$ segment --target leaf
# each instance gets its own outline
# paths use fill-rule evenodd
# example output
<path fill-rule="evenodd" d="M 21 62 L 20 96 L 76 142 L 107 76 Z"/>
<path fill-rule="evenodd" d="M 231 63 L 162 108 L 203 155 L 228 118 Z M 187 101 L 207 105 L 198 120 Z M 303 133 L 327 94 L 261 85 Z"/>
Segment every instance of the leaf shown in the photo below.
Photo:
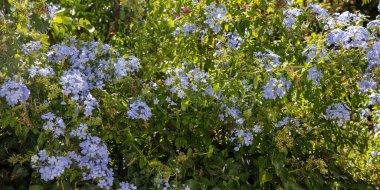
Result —
<path fill-rule="evenodd" d="M 186 147 L 187 145 L 187 140 L 183 137 L 179 137 L 178 138 L 177 137 L 175 141 L 175 145 L 177 148 Z"/>
<path fill-rule="evenodd" d="M 37 144 L 39 147 L 43 147 L 42 146 L 45 142 L 46 140 L 45 133 L 40 133 L 40 134 L 37 140 Z"/>
<path fill-rule="evenodd" d="M 15 180 L 16 179 L 25 177 L 29 175 L 28 171 L 21 165 L 19 164 L 17 164 L 14 168 L 11 175 L 11 180 Z"/>
<path fill-rule="evenodd" d="M 207 154 L 207 158 L 208 156 L 209 158 L 213 155 L 214 149 L 212 145 L 209 145 L 209 149 Z"/>
<path fill-rule="evenodd" d="M 262 170 L 259 174 L 259 177 L 260 185 L 262 185 L 266 183 L 267 182 L 272 180 L 272 174 L 268 172 L 265 170 L 263 172 Z"/>
<path fill-rule="evenodd" d="M 44 187 L 41 185 L 31 185 L 28 190 L 44 190 Z"/>

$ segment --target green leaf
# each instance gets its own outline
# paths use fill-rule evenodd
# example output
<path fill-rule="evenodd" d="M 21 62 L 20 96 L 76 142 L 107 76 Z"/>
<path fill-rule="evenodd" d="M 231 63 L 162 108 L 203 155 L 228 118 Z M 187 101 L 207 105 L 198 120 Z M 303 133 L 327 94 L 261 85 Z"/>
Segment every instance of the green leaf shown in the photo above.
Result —
<path fill-rule="evenodd" d="M 15 180 L 16 179 L 25 177 L 29 175 L 28 171 L 21 165 L 19 164 L 17 164 L 14 168 L 11 175 L 11 180 Z"/>
<path fill-rule="evenodd" d="M 177 137 L 175 141 L 175 145 L 177 148 L 186 147 L 187 145 L 187 140 L 183 137 L 179 137 L 178 138 Z"/>
<path fill-rule="evenodd" d="M 41 132 L 37 140 L 37 144 L 39 147 L 43 147 L 41 146 L 45 143 L 46 139 L 45 133 Z"/>
<path fill-rule="evenodd" d="M 266 183 L 267 182 L 272 180 L 272 174 L 268 172 L 265 170 L 263 172 L 262 170 L 259 174 L 259 177 L 260 185 L 262 185 Z"/>
<path fill-rule="evenodd" d="M 214 149 L 215 148 L 211 145 L 209 145 L 209 149 L 207 154 L 207 158 L 208 156 L 209 158 L 213 155 Z"/>
<path fill-rule="evenodd" d="M 44 187 L 41 185 L 31 185 L 28 190 L 44 190 Z"/>

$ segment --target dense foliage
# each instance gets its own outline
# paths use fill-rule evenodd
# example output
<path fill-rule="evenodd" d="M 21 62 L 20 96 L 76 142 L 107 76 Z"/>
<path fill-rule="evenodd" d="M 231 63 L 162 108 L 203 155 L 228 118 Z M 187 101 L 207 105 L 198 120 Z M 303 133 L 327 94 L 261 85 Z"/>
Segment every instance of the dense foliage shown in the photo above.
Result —
<path fill-rule="evenodd" d="M 378 83 L 380 76 L 380 16 L 372 20 L 359 12 L 330 12 L 320 5 L 305 1 L 268 1 L 264 0 L 244 1 L 152 1 L 130 0 L 113 1 L 67 0 L 41 0 L 27 1 L 9 0 L 0 3 L 0 189 L 279 189 L 376 189 L 380 184 L 380 144 L 378 135 L 380 128 L 380 93 Z"/>

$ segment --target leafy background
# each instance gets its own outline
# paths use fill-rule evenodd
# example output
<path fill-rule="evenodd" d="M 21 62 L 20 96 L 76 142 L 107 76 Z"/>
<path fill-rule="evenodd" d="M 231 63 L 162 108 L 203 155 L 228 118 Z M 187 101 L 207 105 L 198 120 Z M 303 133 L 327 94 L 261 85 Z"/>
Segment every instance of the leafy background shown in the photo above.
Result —
<path fill-rule="evenodd" d="M 52 138 L 51 134 L 42 130 L 43 121 L 41 115 L 50 111 L 61 113 L 70 130 L 85 122 L 91 129 L 92 134 L 98 136 L 106 143 L 112 161 L 110 165 L 115 171 L 115 190 L 119 181 L 127 181 L 142 189 L 161 189 L 166 181 L 177 186 L 172 189 L 181 189 L 187 186 L 192 189 L 374 189 L 380 184 L 378 157 L 371 158 L 371 151 L 378 150 L 379 145 L 376 128 L 372 122 L 362 120 L 353 112 L 364 106 L 367 99 L 359 93 L 357 82 L 366 68 L 365 55 L 359 48 L 334 52 L 329 48 L 328 60 L 316 60 L 325 77 L 319 88 L 306 78 L 308 65 L 302 52 L 307 45 L 318 43 L 322 46 L 327 34 L 307 7 L 308 1 L 295 1 L 294 6 L 306 11 L 299 18 L 294 29 L 288 29 L 283 23 L 284 16 L 283 11 L 290 7 L 283 1 L 202 1 L 195 3 L 188 1 L 141 1 L 137 0 L 113 1 L 62 0 L 56 1 L 23 1 L 9 0 L 0 2 L 5 19 L 0 17 L 0 50 L 1 84 L 7 81 L 7 77 L 22 76 L 31 93 L 27 103 L 9 107 L 4 98 L 0 99 L 1 130 L 0 135 L 0 184 L 2 189 L 97 189 L 96 182 L 80 180 L 81 172 L 71 168 L 54 181 L 44 182 L 32 165 L 29 159 L 41 149 L 69 151 L 76 148 L 77 143 L 74 139 L 62 145 L 65 140 Z M 73 112 L 75 104 L 70 101 L 66 107 L 59 105 L 63 99 L 58 77 L 31 77 L 27 71 L 36 60 L 48 62 L 44 57 L 52 45 L 59 44 L 72 37 L 84 41 L 98 41 L 112 45 L 121 55 L 132 55 L 140 59 L 140 70 L 133 75 L 108 83 L 103 90 L 96 90 L 91 93 L 99 100 L 101 109 L 95 110 L 91 118 Z M 202 96 L 200 92 L 185 91 L 187 98 L 183 100 L 168 91 L 164 83 L 169 69 L 182 68 L 188 72 L 192 66 L 210 74 L 210 82 L 216 94 L 220 89 L 224 97 L 219 99 L 212 96 Z M 237 32 L 239 36 L 246 36 L 238 49 L 228 48 L 225 36 L 208 31 L 203 37 L 201 32 L 173 35 L 177 28 L 189 24 L 205 27 L 205 7 L 211 3 L 224 4 L 227 8 L 227 21 L 222 23 L 222 33 Z M 263 52 L 269 48 L 281 57 L 284 67 L 276 69 L 271 75 L 285 77 L 294 83 L 284 98 L 275 101 L 262 99 L 262 89 L 269 79 L 270 75 L 253 52 Z M 360 11 L 374 20 L 377 14 L 377 1 L 329 1 L 320 3 L 331 12 Z M 345 101 L 352 111 L 352 119 L 342 128 L 320 116 L 329 105 L 338 101 Z M 263 126 L 261 132 L 253 136 L 251 145 L 235 151 L 235 144 L 228 141 L 233 128 L 245 129 L 257 125 Z M 130 102 L 139 98 L 147 102 L 155 115 L 147 121 L 129 119 L 126 115 Z M 222 104 L 232 107 L 240 107 L 245 123 L 242 127 L 236 124 L 232 117 L 223 122 L 219 119 Z M 40 41 L 42 46 L 38 53 L 27 55 L 22 53 L 22 45 L 31 41 Z M 290 124 L 280 129 L 273 126 L 287 116 L 293 117 L 301 122 L 300 126 Z M 52 20 L 43 19 L 49 3 L 59 4 L 60 8 Z M 68 68 L 68 63 L 64 61 L 61 65 L 52 65 L 58 76 Z M 222 56 L 215 56 L 217 42 L 222 42 Z M 172 107 L 165 102 L 168 95 L 178 104 Z M 243 80 L 253 85 L 253 90 L 247 90 Z M 149 85 L 151 81 L 159 84 L 157 89 Z M 158 104 L 152 103 L 155 98 L 159 100 Z M 199 87 L 206 91 L 207 85 Z M 184 61 L 188 63 L 189 67 L 183 66 Z M 228 61 L 229 67 L 222 65 Z"/>

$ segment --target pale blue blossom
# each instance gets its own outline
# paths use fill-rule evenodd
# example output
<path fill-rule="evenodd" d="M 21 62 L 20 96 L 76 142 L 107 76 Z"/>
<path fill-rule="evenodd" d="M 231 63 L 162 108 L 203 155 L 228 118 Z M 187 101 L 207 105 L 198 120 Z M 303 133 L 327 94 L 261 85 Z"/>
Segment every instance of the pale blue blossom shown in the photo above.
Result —
<path fill-rule="evenodd" d="M 51 3 L 49 3 L 47 9 L 48 7 L 48 18 L 46 19 L 51 19 L 55 18 L 55 16 L 57 12 L 60 7 L 59 5 Z"/>
<path fill-rule="evenodd" d="M 285 27 L 291 28 L 293 27 L 297 20 L 297 17 L 303 13 L 298 9 L 294 8 L 291 9 L 286 10 L 285 9 L 283 13 L 285 17 L 284 20 L 284 24 L 287 26 Z"/>
<path fill-rule="evenodd" d="M 326 110 L 326 116 L 325 114 L 326 119 L 335 120 L 338 126 L 343 126 L 344 123 L 348 121 L 350 121 L 350 112 L 348 109 L 347 105 L 340 103 L 332 103 Z"/>
<path fill-rule="evenodd" d="M 153 102 L 156 106 L 159 102 L 159 101 L 156 97 L 153 101 Z"/>
<path fill-rule="evenodd" d="M 360 13 L 355 14 L 347 11 L 346 12 L 340 13 L 335 13 L 330 17 L 324 17 L 323 23 L 326 23 L 325 27 L 324 25 L 324 30 L 332 30 L 334 29 L 346 27 L 352 25 L 358 25 L 366 19 L 364 15 Z"/>
<path fill-rule="evenodd" d="M 142 100 L 136 100 L 131 103 L 129 107 L 130 108 L 127 112 L 128 117 L 132 119 L 141 119 L 145 121 L 147 121 L 152 115 L 151 109 L 150 109 L 146 103 L 141 101 Z"/>
<path fill-rule="evenodd" d="M 207 95 L 212 96 L 216 95 L 214 93 L 214 91 L 211 85 L 208 85 L 204 92 L 203 91 L 202 96 L 206 96 Z"/>
<path fill-rule="evenodd" d="M 235 31 L 234 33 L 228 33 L 225 35 L 227 38 L 229 47 L 232 47 L 234 49 L 239 49 L 243 41 L 243 40 L 238 34 L 236 30 Z"/>
<path fill-rule="evenodd" d="M 344 46 L 345 48 L 356 47 L 367 47 L 368 42 L 367 41 L 372 39 L 371 35 L 370 34 L 367 29 L 361 26 L 350 26 L 347 28 L 347 32 L 350 38 L 350 42 Z"/>
<path fill-rule="evenodd" d="M 120 188 L 117 190 L 135 190 L 138 188 L 134 185 L 129 183 L 123 182 L 122 182 L 118 185 L 120 185 Z"/>
<path fill-rule="evenodd" d="M 296 119 L 291 117 L 285 117 L 284 119 L 275 124 L 276 129 L 277 128 L 280 128 L 287 125 L 291 124 L 297 127 L 298 127 L 300 126 L 300 122 Z"/>
<path fill-rule="evenodd" d="M 236 120 L 236 124 L 240 125 L 244 125 L 243 124 L 245 120 L 242 118 L 240 118 Z"/>
<path fill-rule="evenodd" d="M 44 130 L 51 131 L 54 133 L 54 137 L 64 136 L 64 131 L 66 127 L 66 126 L 62 118 L 60 117 L 56 117 L 54 113 L 49 112 L 49 113 L 44 114 L 40 117 L 44 120 L 46 120 L 46 122 L 42 127 Z"/>
<path fill-rule="evenodd" d="M 367 80 L 362 80 L 358 82 L 360 89 L 361 94 L 363 94 L 367 92 L 371 92 L 371 91 L 376 89 L 377 87 L 377 83 L 371 78 Z"/>
<path fill-rule="evenodd" d="M 189 35 L 189 33 L 191 33 L 195 31 L 196 31 L 197 27 L 193 25 L 192 25 L 187 24 L 183 26 L 183 31 L 185 36 Z"/>
<path fill-rule="evenodd" d="M 369 63 L 368 67 L 367 69 L 369 70 L 373 68 L 373 66 L 377 66 L 380 65 L 380 41 L 375 41 L 371 47 L 367 49 L 366 58 Z"/>
<path fill-rule="evenodd" d="M 262 128 L 261 130 L 262 127 L 259 125 L 254 125 L 254 127 L 252 129 L 253 132 L 256 133 L 257 133 L 261 132 Z"/>
<path fill-rule="evenodd" d="M 78 51 L 75 47 L 63 45 L 55 44 L 57 45 L 53 45 L 50 47 L 50 51 L 47 54 L 49 62 L 58 63 L 59 63 L 63 60 L 71 57 L 74 53 Z"/>
<path fill-rule="evenodd" d="M 219 4 L 218 8 L 215 3 L 213 3 L 208 6 L 205 7 L 206 20 L 203 22 L 208 25 L 210 29 L 212 29 L 215 34 L 217 34 L 222 30 L 221 23 L 221 22 L 226 21 L 226 17 L 227 13 L 226 10 L 226 6 L 223 4 Z"/>
<path fill-rule="evenodd" d="M 231 132 L 229 141 L 231 142 L 236 141 L 237 145 L 234 148 L 235 151 L 239 151 L 242 146 L 248 146 L 252 145 L 253 133 L 248 129 L 244 129 L 246 130 L 234 128 Z"/>
<path fill-rule="evenodd" d="M 139 64 L 140 66 L 139 59 L 133 56 L 129 56 L 129 60 L 128 61 L 126 60 L 122 57 L 117 59 L 117 60 L 114 64 L 115 76 L 116 74 L 117 79 L 119 79 L 122 77 L 124 77 L 134 73 L 135 72 L 139 70 Z"/>
<path fill-rule="evenodd" d="M 22 53 L 29 55 L 32 55 L 37 53 L 42 45 L 40 41 L 32 41 L 22 45 Z"/>
<path fill-rule="evenodd" d="M 80 97 L 79 96 L 83 93 L 87 93 L 89 89 L 89 85 L 84 76 L 83 73 L 78 70 L 74 69 L 76 70 L 71 70 L 65 71 L 63 75 L 60 78 L 60 83 L 62 86 L 62 93 L 66 95 L 74 95 L 72 98 L 73 101 L 78 101 Z"/>
<path fill-rule="evenodd" d="M 94 109 L 99 107 L 99 103 L 89 92 L 84 102 L 85 108 L 85 112 L 83 113 L 87 116 L 91 116 Z"/>
<path fill-rule="evenodd" d="M 306 63 L 310 63 L 310 61 L 311 61 L 317 57 L 323 58 L 324 60 L 327 55 L 327 51 L 324 47 L 320 49 L 314 44 L 310 46 L 307 46 L 303 52 L 302 51 L 302 55 L 307 56 Z"/>
<path fill-rule="evenodd" d="M 166 78 L 165 83 L 166 86 L 169 86 L 173 84 L 174 82 L 174 78 L 168 77 L 170 78 Z"/>
<path fill-rule="evenodd" d="M 56 74 L 55 73 L 53 69 L 49 66 L 48 66 L 44 68 L 41 68 L 39 65 L 42 63 L 36 62 L 36 65 L 32 66 L 29 70 L 28 68 L 29 73 L 31 76 L 32 77 L 36 76 L 38 74 L 44 77 L 48 76 L 52 76 Z"/>
<path fill-rule="evenodd" d="M 88 131 L 87 133 L 88 127 L 86 124 L 80 124 L 80 126 L 76 129 L 71 131 L 70 134 L 70 135 L 74 137 L 78 137 L 79 139 L 84 140 L 88 138 L 89 136 Z"/>
<path fill-rule="evenodd" d="M 370 100 L 370 104 L 372 105 L 376 105 L 380 104 L 380 93 L 373 93 L 369 95 Z"/>
<path fill-rule="evenodd" d="M 307 6 L 320 17 L 328 17 L 329 15 L 328 11 L 320 6 L 320 5 L 312 3 L 311 3 Z"/>
<path fill-rule="evenodd" d="M 0 93 L 0 97 L 5 97 L 6 100 L 8 105 L 13 107 L 14 106 L 19 103 L 25 103 L 28 98 L 29 98 L 30 94 L 30 92 L 28 88 L 23 84 L 22 83 L 22 78 L 21 81 L 19 83 L 15 81 L 9 81 L 4 83 L 1 87 Z"/>
<path fill-rule="evenodd" d="M 32 156 L 32 168 L 37 168 L 37 170 L 40 174 L 41 175 L 41 179 L 45 181 L 53 180 L 53 179 L 62 175 L 66 169 L 69 169 L 72 163 L 71 159 L 67 157 L 63 156 L 53 156 L 49 157 L 47 154 L 46 150 L 42 150 L 36 155 Z"/>
<path fill-rule="evenodd" d="M 348 34 L 340 29 L 335 29 L 328 33 L 327 38 L 329 45 L 333 45 L 338 46 L 341 44 L 339 43 L 347 43 L 349 39 L 349 38 Z"/>
<path fill-rule="evenodd" d="M 281 77 L 278 79 L 271 77 L 268 83 L 263 87 L 264 91 L 263 96 L 264 99 L 276 99 L 277 97 L 282 98 L 285 96 L 286 92 L 286 90 L 289 90 L 291 83 L 291 82 L 286 80 L 285 78 Z"/>
<path fill-rule="evenodd" d="M 274 53 L 270 50 L 266 50 L 267 53 L 256 52 L 254 53 L 257 59 L 261 61 L 264 65 L 264 66 L 267 70 L 271 70 L 275 68 L 278 68 L 281 64 L 281 62 L 279 60 L 280 56 Z"/>
<path fill-rule="evenodd" d="M 313 67 L 308 70 L 308 74 L 307 76 L 308 80 L 312 80 L 316 86 L 319 86 L 320 84 L 320 79 L 324 77 L 323 76 L 322 72 L 318 71 L 315 65 L 314 67 Z"/>
<path fill-rule="evenodd" d="M 167 96 L 166 98 L 166 102 L 171 105 L 174 106 L 172 105 L 176 105 L 176 104 L 171 98 Z"/>

